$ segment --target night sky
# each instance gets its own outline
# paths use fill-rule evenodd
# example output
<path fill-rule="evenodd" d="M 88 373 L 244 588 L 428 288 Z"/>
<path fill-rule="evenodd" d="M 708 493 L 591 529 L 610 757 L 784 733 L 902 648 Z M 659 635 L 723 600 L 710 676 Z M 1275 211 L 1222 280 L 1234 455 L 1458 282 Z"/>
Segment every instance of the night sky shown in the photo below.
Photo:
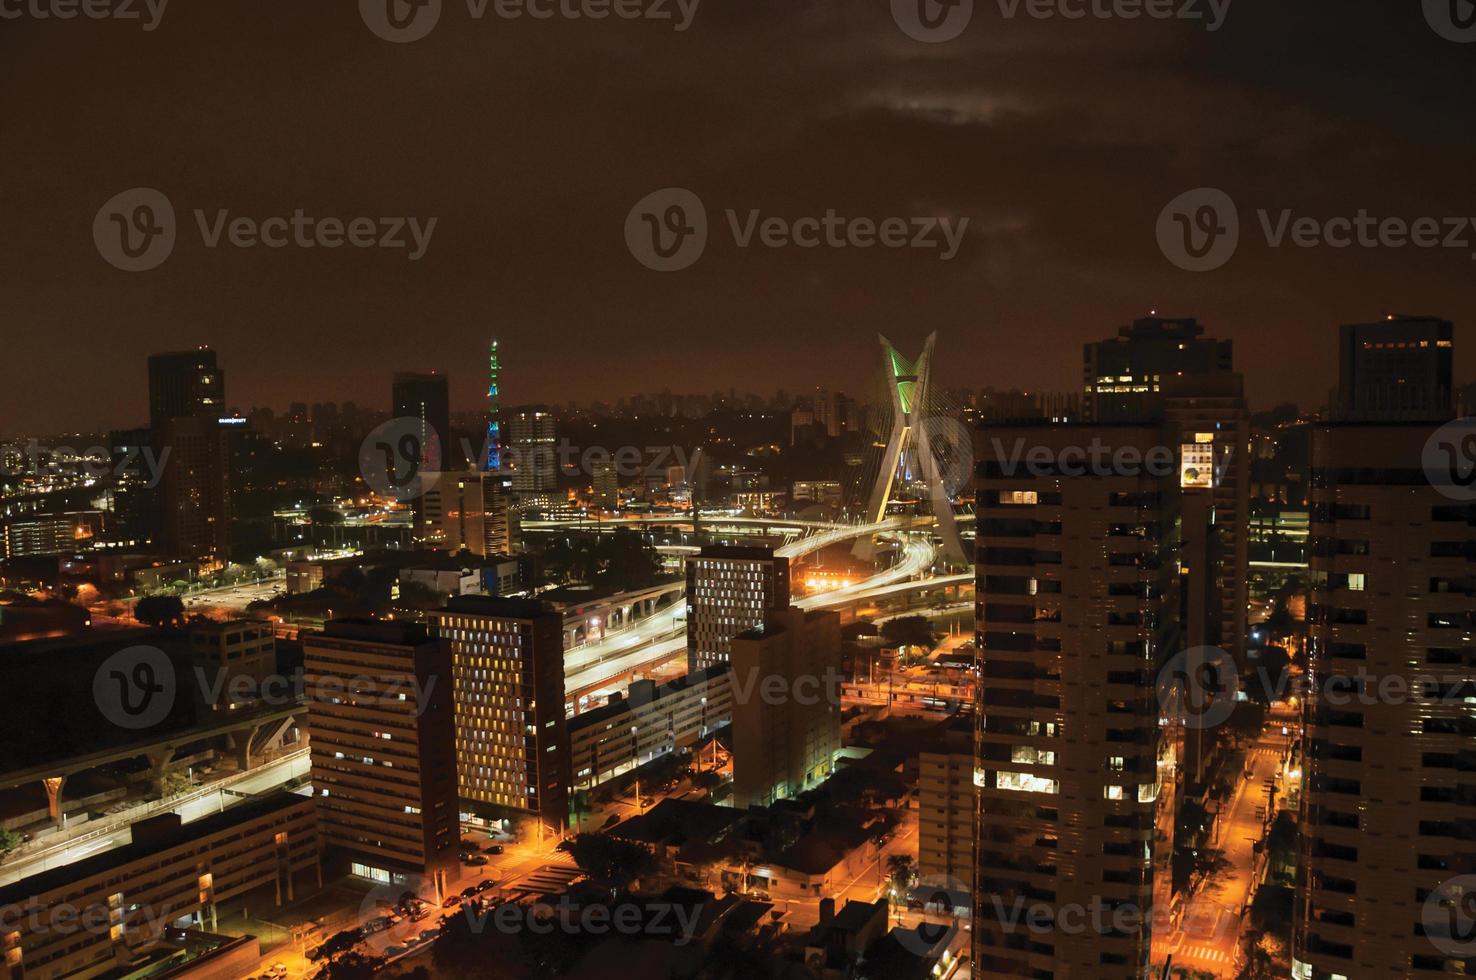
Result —
<path fill-rule="evenodd" d="M 703 0 L 684 33 L 669 21 L 472 19 L 464 0 L 448 0 L 436 30 L 415 44 L 390 44 L 369 31 L 353 0 L 173 0 L 153 32 L 136 21 L 0 19 L 0 221 L 0 435 L 139 424 L 146 418 L 146 354 L 207 343 L 220 352 L 231 407 L 336 400 L 388 408 L 391 371 L 436 368 L 451 373 L 455 410 L 479 406 L 488 338 L 503 340 L 506 403 L 609 399 L 640 391 L 797 390 L 816 384 L 862 392 L 878 358 L 877 330 L 909 349 L 937 329 L 943 383 L 1069 389 L 1080 385 L 1080 346 L 1149 311 L 1200 317 L 1215 335 L 1233 337 L 1254 408 L 1290 399 L 1316 407 L 1334 381 L 1335 325 L 1391 311 L 1440 314 L 1458 323 L 1458 380 L 1469 381 L 1476 336 L 1476 228 L 1459 249 L 1268 248 L 1255 210 L 1292 208 L 1297 216 L 1476 217 L 1472 172 L 1476 47 L 1441 38 L 1415 0 L 1235 0 L 1218 32 L 1197 21 L 1002 18 L 1000 0 L 976 0 L 972 23 L 951 43 L 919 44 L 896 26 L 888 0 Z M 789 216 L 967 216 L 968 237 L 952 262 L 932 251 L 736 248 L 723 211 Z M 205 248 L 193 209 L 242 215 L 407 216 L 438 220 L 425 256 L 411 263 L 402 249 Z M 645 269 L 625 248 L 626 213 L 647 193 L 673 185 L 693 190 L 707 206 L 712 240 L 696 266 L 665 275 Z M 1202 185 L 1225 189 L 1241 211 L 1241 247 L 1227 266 L 1205 274 L 1181 271 L 1159 252 L 1154 224 L 1172 197 Z M 160 189 L 179 212 L 179 240 L 167 263 L 147 273 L 124 273 L 102 260 L 93 242 L 93 220 L 106 200 L 137 185 Z M 43 0 L 0 0 L 2 11 Z"/>

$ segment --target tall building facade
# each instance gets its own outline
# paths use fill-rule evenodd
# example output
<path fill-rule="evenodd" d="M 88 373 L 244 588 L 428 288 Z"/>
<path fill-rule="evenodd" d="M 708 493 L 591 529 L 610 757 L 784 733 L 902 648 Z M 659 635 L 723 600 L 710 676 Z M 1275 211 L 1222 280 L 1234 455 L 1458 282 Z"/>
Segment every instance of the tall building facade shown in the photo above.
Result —
<path fill-rule="evenodd" d="M 506 418 L 504 431 L 510 456 L 512 489 L 520 504 L 544 508 L 552 503 L 557 492 L 556 419 L 550 410 L 541 406 L 521 408 L 510 413 Z"/>
<path fill-rule="evenodd" d="M 693 674 L 712 666 L 728 662 L 732 637 L 765 623 L 766 616 L 787 610 L 790 604 L 789 561 L 769 547 L 715 545 L 702 548 L 700 554 L 687 558 L 687 638 L 688 672 Z"/>
<path fill-rule="evenodd" d="M 511 508 L 511 497 L 506 476 L 497 472 L 470 470 L 442 473 L 430 481 L 416 508 L 416 538 L 430 548 L 454 552 L 465 550 L 480 556 L 513 555 L 517 545 L 517 519 Z"/>
<path fill-rule="evenodd" d="M 1345 325 L 1340 329 L 1338 415 L 1345 419 L 1366 419 L 1400 417 L 1419 419 L 1448 411 L 1453 403 L 1454 324 L 1435 317 L 1392 315 L 1380 321 Z"/>
<path fill-rule="evenodd" d="M 457 789 L 452 656 L 449 644 L 432 636 L 424 625 L 373 620 L 338 620 L 304 640 L 304 680 L 310 703 L 308 718 L 313 784 L 324 842 L 352 874 L 382 882 L 406 882 L 411 875 L 424 875 L 441 898 L 456 874 L 460 835 Z"/>
<path fill-rule="evenodd" d="M 446 608 L 430 615 L 436 634 L 449 642 L 455 663 L 457 770 L 462 800 L 486 818 L 508 820 L 532 814 L 541 827 L 557 833 L 567 825 L 571 760 L 565 714 L 562 616 L 546 604 L 535 600 L 466 596 L 451 598 Z"/>
<path fill-rule="evenodd" d="M 1082 408 L 1086 421 L 1111 422 L 1134 422 L 1143 416 L 1143 406 L 1159 394 L 1165 381 L 1180 375 L 1225 373 L 1233 370 L 1233 346 L 1230 340 L 1221 341 L 1205 336 L 1205 328 L 1195 318 L 1166 318 L 1150 315 L 1120 329 L 1117 337 L 1085 345 L 1083 361 L 1084 402 Z"/>
<path fill-rule="evenodd" d="M 218 366 L 216 353 L 205 346 L 195 350 L 160 353 L 148 358 L 150 426 L 157 430 L 166 420 L 184 417 L 201 417 L 217 419 L 225 414 L 224 389 L 224 373 Z"/>
<path fill-rule="evenodd" d="M 1476 695 L 1476 628 L 1472 596 L 1476 591 L 1476 502 L 1432 484 L 1421 454 L 1440 420 L 1369 422 L 1321 425 L 1313 431 L 1310 546 L 1309 689 L 1303 703 L 1301 845 L 1293 930 L 1293 978 L 1464 976 L 1472 971 L 1470 934 L 1440 937 L 1429 930 L 1471 921 L 1473 846 L 1476 746 L 1471 704 Z M 1395 417 L 1411 411 L 1406 402 L 1387 409 Z"/>
<path fill-rule="evenodd" d="M 976 859 L 973 938 L 975 975 L 1137 980 L 1149 966 L 1150 924 L 1123 931 L 1095 931 L 1077 910 L 1120 906 L 1141 910 L 1152 907 L 1155 867 L 1165 846 L 1155 844 L 1160 741 L 1155 679 L 1169 641 L 1165 609 L 1178 572 L 1171 557 L 1172 518 L 1165 511 L 1174 479 L 1146 470 L 1065 475 L 1065 462 L 1095 441 L 1115 450 L 1130 448 L 1141 458 L 1163 442 L 1159 426 L 1041 425 L 988 427 L 977 475 L 976 639 L 980 671 L 975 710 Z M 1009 447 L 1019 444 L 1059 462 L 1019 467 Z M 1012 915 L 1022 905 L 1050 926 L 1037 934 Z"/>
<path fill-rule="evenodd" d="M 922 884 L 936 888 L 945 887 L 951 891 L 971 888 L 975 871 L 975 829 L 973 727 L 972 717 L 964 714 L 962 727 L 949 728 L 938 742 L 919 753 L 918 809 L 919 815 L 918 833 L 919 847 L 917 869 Z"/>
<path fill-rule="evenodd" d="M 763 806 L 802 793 L 830 777 L 840 744 L 840 621 L 837 613 L 790 608 L 767 615 L 761 626 L 746 631 L 732 640 L 734 806 Z"/>
<path fill-rule="evenodd" d="M 448 377 L 442 373 L 397 372 L 392 379 L 392 411 L 394 417 L 415 419 L 420 425 L 421 459 L 422 467 L 432 470 L 449 470 L 455 468 L 453 439 L 450 426 L 450 402 Z"/>
<path fill-rule="evenodd" d="M 200 560 L 208 565 L 225 563 L 230 557 L 230 489 L 228 437 L 219 420 L 224 416 L 224 379 L 213 350 L 203 349 L 152 355 L 148 362 L 151 442 L 162 471 L 158 487 L 152 493 L 156 548 L 171 555 Z"/>

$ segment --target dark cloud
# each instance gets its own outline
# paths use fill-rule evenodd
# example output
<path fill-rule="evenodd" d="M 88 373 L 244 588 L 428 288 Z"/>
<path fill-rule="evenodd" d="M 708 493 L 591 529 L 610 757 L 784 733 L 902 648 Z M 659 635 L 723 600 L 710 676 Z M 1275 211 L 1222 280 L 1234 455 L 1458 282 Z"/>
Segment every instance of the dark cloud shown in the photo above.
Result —
<path fill-rule="evenodd" d="M 1068 388 L 1078 383 L 1078 347 L 1151 308 L 1202 317 L 1217 334 L 1232 336 L 1254 400 L 1318 402 L 1332 382 L 1333 326 L 1388 310 L 1441 313 L 1471 331 L 1473 260 L 1465 251 L 1267 249 L 1254 231 L 1256 208 L 1305 214 L 1476 215 L 1469 182 L 1476 47 L 1446 42 L 1425 24 L 1419 3 L 1339 0 L 1235 0 L 1220 31 L 1189 22 L 1003 19 L 998 0 L 980 0 L 969 30 L 950 44 L 920 45 L 896 29 L 886 0 L 704 0 L 687 32 L 654 22 L 470 20 L 463 0 L 449 0 L 437 30 L 417 44 L 390 45 L 368 32 L 352 4 L 271 0 L 173 1 L 155 32 L 116 22 L 0 20 L 0 81 L 10 95 L 0 128 L 4 179 L 0 183 L 0 329 L 8 375 L 0 391 L 0 432 L 131 423 L 143 419 L 145 354 L 205 342 L 220 349 L 233 406 L 333 399 L 386 404 L 391 370 L 425 366 L 451 371 L 459 408 L 478 404 L 485 339 L 503 338 L 510 401 L 613 397 L 633 391 L 864 385 L 881 329 L 906 347 L 937 328 L 948 383 Z M 191 230 L 162 269 L 131 276 L 110 268 L 94 252 L 90 227 L 101 203 L 139 184 L 165 190 L 187 222 L 194 207 L 264 218 L 300 207 L 315 215 L 419 215 L 440 219 L 427 257 L 410 264 L 399 251 L 204 250 Z M 725 234 L 723 210 L 783 215 L 929 215 L 971 219 L 964 251 L 951 263 L 924 252 L 736 249 Z M 1158 254 L 1153 224 L 1171 197 L 1199 185 L 1226 189 L 1251 231 L 1228 267 L 1201 276 L 1180 271 Z M 625 251 L 622 226 L 633 202 L 667 185 L 700 194 L 718 231 L 700 263 L 680 274 L 649 273 Z"/>

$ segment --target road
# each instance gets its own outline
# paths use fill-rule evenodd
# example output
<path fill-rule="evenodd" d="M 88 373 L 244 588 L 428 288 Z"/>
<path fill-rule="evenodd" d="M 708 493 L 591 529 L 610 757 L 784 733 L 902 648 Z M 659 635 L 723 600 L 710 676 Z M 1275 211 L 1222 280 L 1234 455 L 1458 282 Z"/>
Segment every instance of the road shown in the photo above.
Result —
<path fill-rule="evenodd" d="M 201 786 L 169 801 L 149 803 L 74 826 L 63 839 L 41 838 L 10 857 L 0 868 L 1 885 L 131 843 L 130 825 L 144 817 L 166 812 L 177 812 L 186 823 L 229 807 L 248 795 L 274 790 L 293 778 L 306 775 L 310 770 L 308 751 L 303 749 L 244 773 L 236 773 Z"/>
<path fill-rule="evenodd" d="M 1262 862 L 1253 846 L 1264 837 L 1271 788 L 1291 743 L 1291 736 L 1282 736 L 1280 721 L 1268 719 L 1266 731 L 1248 748 L 1246 764 L 1251 774 L 1240 781 L 1229 804 L 1216 823 L 1216 845 L 1229 863 L 1226 871 L 1202 883 L 1188 903 L 1178 928 L 1169 935 L 1168 948 L 1174 953 L 1174 966 L 1203 970 L 1218 977 L 1233 978 L 1245 920 L 1243 914 L 1253 894 L 1253 886 Z"/>

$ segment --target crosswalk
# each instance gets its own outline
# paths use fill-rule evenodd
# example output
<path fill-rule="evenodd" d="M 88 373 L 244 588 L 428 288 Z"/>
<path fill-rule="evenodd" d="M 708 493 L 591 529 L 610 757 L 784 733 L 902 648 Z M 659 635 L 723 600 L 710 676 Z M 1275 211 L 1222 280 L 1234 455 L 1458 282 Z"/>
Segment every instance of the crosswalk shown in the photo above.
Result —
<path fill-rule="evenodd" d="M 521 877 L 517 882 L 506 886 L 506 897 L 514 901 L 526 898 L 548 898 L 562 893 L 585 874 L 564 855 L 551 856 L 551 862 Z"/>
<path fill-rule="evenodd" d="M 1205 963 L 1222 964 L 1228 964 L 1232 962 L 1231 955 L 1216 947 L 1197 945 L 1186 945 L 1181 947 L 1175 957 L 1175 963 L 1191 961 L 1197 964 Z"/>

